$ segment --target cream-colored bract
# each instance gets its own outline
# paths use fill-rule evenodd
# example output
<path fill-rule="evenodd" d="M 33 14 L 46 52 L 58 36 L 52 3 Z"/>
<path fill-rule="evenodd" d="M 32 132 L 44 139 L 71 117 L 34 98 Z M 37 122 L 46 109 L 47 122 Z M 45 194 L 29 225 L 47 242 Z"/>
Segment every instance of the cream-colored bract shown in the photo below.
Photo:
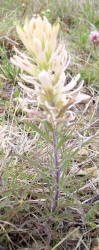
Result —
<path fill-rule="evenodd" d="M 21 73 L 20 76 L 22 80 L 19 84 L 24 91 L 27 95 L 27 102 L 32 103 L 33 110 L 29 110 L 27 104 L 27 109 L 25 106 L 25 111 L 32 115 L 33 119 L 36 117 L 32 114 L 38 114 L 37 119 L 39 118 L 40 113 L 40 120 L 42 112 L 42 119 L 47 119 L 55 125 L 57 124 L 58 120 L 65 116 L 66 112 L 68 112 L 72 106 L 83 101 L 85 102 L 89 100 L 90 97 L 87 95 L 80 92 L 83 86 L 83 80 L 78 87 L 77 85 L 80 78 L 80 74 L 78 74 L 73 78 L 71 79 L 69 83 L 66 83 L 66 75 L 65 71 L 70 63 L 70 57 L 66 51 L 64 43 L 62 42 L 59 43 L 57 38 L 59 27 L 59 23 L 52 25 L 49 23 L 46 17 L 42 19 L 39 15 L 38 17 L 33 17 L 30 21 L 26 19 L 24 27 L 17 26 L 17 31 L 20 38 L 30 54 L 30 57 L 16 49 L 16 53 L 11 60 L 12 63 L 21 69 Z M 33 85 L 33 89 L 23 84 L 24 81 Z M 36 109 L 39 110 L 36 113 Z"/>
<path fill-rule="evenodd" d="M 30 20 L 26 19 L 23 29 L 21 26 L 17 26 L 17 32 L 19 36 L 26 48 L 30 53 L 31 55 L 35 57 L 36 62 L 40 63 L 41 61 L 41 64 L 47 61 L 49 61 L 51 56 L 57 45 L 57 37 L 59 29 L 59 22 L 56 23 L 58 24 L 51 25 L 45 16 L 43 19 L 39 16 L 38 17 L 34 17 L 29 21 Z"/>

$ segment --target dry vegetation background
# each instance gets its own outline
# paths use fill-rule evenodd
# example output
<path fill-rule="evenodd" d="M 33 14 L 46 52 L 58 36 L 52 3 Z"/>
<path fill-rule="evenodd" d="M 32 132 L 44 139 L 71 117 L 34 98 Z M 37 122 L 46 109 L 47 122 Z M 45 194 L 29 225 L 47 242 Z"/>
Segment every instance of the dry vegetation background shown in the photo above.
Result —
<path fill-rule="evenodd" d="M 84 249 L 99 250 L 99 46 L 95 47 L 89 39 L 90 32 L 94 30 L 99 30 L 99 2 L 96 0 L 47 0 L 38 1 L 29 0 L 25 1 L 19 0 L 14 1 L 10 0 L 1 0 L 0 3 L 0 249 L 3 250 L 50 250 L 59 250 L 63 249 L 70 250 L 82 250 Z M 63 174 L 60 183 L 60 187 L 61 193 L 59 203 L 59 207 L 53 215 L 50 209 L 53 197 L 54 187 L 53 150 L 53 146 L 50 139 L 50 129 L 40 130 L 40 124 L 34 125 L 31 121 L 30 123 L 23 121 L 24 115 L 18 101 L 19 97 L 24 95 L 17 84 L 20 78 L 20 70 L 13 67 L 10 61 L 10 57 L 14 55 L 14 46 L 24 51 L 24 47 L 18 37 L 16 31 L 15 22 L 23 24 L 26 16 L 32 17 L 34 13 L 38 13 L 43 17 L 45 15 L 52 24 L 60 17 L 60 29 L 59 38 L 65 41 L 67 51 L 72 56 L 72 62 L 68 69 L 68 75 L 70 77 L 80 72 L 82 80 L 84 78 L 84 92 L 91 96 L 90 101 L 86 104 L 79 104 L 75 106 L 76 119 L 68 124 L 64 124 L 63 130 L 57 134 L 59 156 L 63 164 Z"/>

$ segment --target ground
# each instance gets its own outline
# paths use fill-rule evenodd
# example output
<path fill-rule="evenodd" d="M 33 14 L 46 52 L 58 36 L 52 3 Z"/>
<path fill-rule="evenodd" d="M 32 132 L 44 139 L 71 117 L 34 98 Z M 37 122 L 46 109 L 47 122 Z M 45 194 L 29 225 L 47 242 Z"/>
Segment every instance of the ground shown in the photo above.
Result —
<path fill-rule="evenodd" d="M 3 250 L 27 250 L 45 250 L 64 249 L 68 250 L 77 249 L 83 250 L 84 249 L 99 250 L 99 114 L 99 46 L 94 46 L 89 37 L 91 31 L 95 30 L 99 30 L 99 3 L 95 0 L 68 1 L 62 0 L 46 1 L 19 1 L 1 0 L 0 17 L 0 165 L 1 169 L 0 180 L 1 187 L 0 194 L 0 249 Z M 52 132 L 48 125 L 41 127 L 39 123 L 25 122 L 23 119 L 25 114 L 21 109 L 19 103 L 19 97 L 23 95 L 18 85 L 20 77 L 20 71 L 11 65 L 10 58 L 15 53 L 14 45 L 23 50 L 25 49 L 18 37 L 15 25 L 16 22 L 24 23 L 24 19 L 28 16 L 31 17 L 33 13 L 38 13 L 42 16 L 46 16 L 52 24 L 60 17 L 60 26 L 59 39 L 64 39 L 68 53 L 71 57 L 72 62 L 69 67 L 67 72 L 70 77 L 78 73 L 82 74 L 80 79 L 84 79 L 84 92 L 90 95 L 90 101 L 86 103 L 77 104 L 74 109 L 76 116 L 75 120 L 67 124 L 65 123 L 62 129 L 57 132 L 57 146 L 59 162 L 62 163 L 62 175 L 60 181 L 60 193 L 58 206 L 54 213 L 52 212 L 53 198 L 55 187 L 55 170 L 53 160 L 53 153 Z"/>

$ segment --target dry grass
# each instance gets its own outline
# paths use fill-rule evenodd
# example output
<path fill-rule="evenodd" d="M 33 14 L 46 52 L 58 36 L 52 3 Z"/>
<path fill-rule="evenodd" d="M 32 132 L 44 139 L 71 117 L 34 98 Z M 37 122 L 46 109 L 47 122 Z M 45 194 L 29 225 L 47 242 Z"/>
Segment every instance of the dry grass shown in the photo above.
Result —
<path fill-rule="evenodd" d="M 99 247 L 99 156 L 99 123 L 98 108 L 99 104 L 98 89 L 98 71 L 99 57 L 93 47 L 89 42 L 88 37 L 90 31 L 93 23 L 98 29 L 99 25 L 98 15 L 99 10 L 97 1 L 74 1 L 57 1 L 35 1 L 30 1 L 27 7 L 27 2 L 23 1 L 17 2 L 12 5 L 11 1 L 5 1 L 5 7 L 3 2 L 1 2 L 1 16 L 0 43 L 5 51 L 14 54 L 13 45 L 17 42 L 17 46 L 21 46 L 18 40 L 13 22 L 20 18 L 22 23 L 27 15 L 31 16 L 32 12 L 41 12 L 41 15 L 46 14 L 49 19 L 52 23 L 60 15 L 61 25 L 60 36 L 66 40 L 66 45 L 73 58 L 73 63 L 67 72 L 71 75 L 79 71 L 81 72 L 81 76 L 85 79 L 85 91 L 90 94 L 91 100 L 89 104 L 83 105 L 77 105 L 75 108 L 76 118 L 74 122 L 70 122 L 68 127 L 65 125 L 62 131 L 57 134 L 59 149 L 59 156 L 63 171 L 60 182 L 60 187 L 61 193 L 59 201 L 59 207 L 53 216 L 51 209 L 53 199 L 53 194 L 55 186 L 55 182 L 54 178 L 55 170 L 53 166 L 53 145 L 42 137 L 44 133 L 46 139 L 46 131 L 43 130 L 43 134 L 36 133 L 32 123 L 27 123 L 22 120 L 25 114 L 21 110 L 19 105 L 18 98 L 21 94 L 17 84 L 19 76 L 15 71 L 13 74 L 13 80 L 9 77 L 11 70 L 11 66 L 7 67 L 7 61 L 1 57 L 1 64 L 6 71 L 6 77 L 0 70 L 0 164 L 1 170 L 0 181 L 1 185 L 0 198 L 0 249 L 8 250 L 31 249 L 39 250 L 40 249 L 68 249 L 88 249 L 97 250 Z M 50 132 L 47 137 L 51 139 Z M 48 7 L 51 11 L 47 12 Z M 8 44 L 13 46 L 9 48 Z M 82 143 L 84 144 L 82 149 Z"/>

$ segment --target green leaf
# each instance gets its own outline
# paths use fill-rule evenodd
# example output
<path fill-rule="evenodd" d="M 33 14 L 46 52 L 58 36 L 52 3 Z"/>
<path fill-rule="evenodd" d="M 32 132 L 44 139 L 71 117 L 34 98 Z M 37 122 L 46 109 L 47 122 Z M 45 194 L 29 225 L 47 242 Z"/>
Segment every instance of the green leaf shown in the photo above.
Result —
<path fill-rule="evenodd" d="M 65 142 L 72 138 L 72 136 L 71 135 L 67 135 L 67 136 L 62 137 L 62 140 L 61 138 L 57 146 L 57 151 L 64 143 Z"/>
<path fill-rule="evenodd" d="M 44 139 L 50 143 L 52 143 L 48 136 L 44 134 L 42 130 L 38 128 L 35 124 L 32 124 L 33 128 L 34 130 L 35 128 L 35 131 L 39 133 Z"/>
<path fill-rule="evenodd" d="M 51 131 L 53 134 L 53 129 L 52 125 L 49 121 L 45 121 L 44 123 L 43 121 L 44 127 L 44 129 L 47 134 L 49 133 L 47 132 Z"/>
<path fill-rule="evenodd" d="M 73 159 L 74 156 L 79 152 L 79 148 L 76 148 L 74 152 L 70 153 L 71 152 L 66 152 L 65 159 L 63 162 L 63 165 L 62 170 L 65 171 L 66 169 L 66 167 L 68 167 L 70 163 L 71 159 Z"/>
<path fill-rule="evenodd" d="M 13 95 L 15 97 L 19 97 L 20 93 L 20 91 L 18 90 L 16 90 Z"/>
<path fill-rule="evenodd" d="M 41 137 L 51 144 L 52 144 L 52 142 L 50 138 L 44 133 L 43 132 L 38 126 L 37 128 L 37 125 L 33 123 L 29 123 L 25 121 L 26 124 L 30 124 L 28 125 L 35 130 L 35 131 L 41 135 Z"/>

